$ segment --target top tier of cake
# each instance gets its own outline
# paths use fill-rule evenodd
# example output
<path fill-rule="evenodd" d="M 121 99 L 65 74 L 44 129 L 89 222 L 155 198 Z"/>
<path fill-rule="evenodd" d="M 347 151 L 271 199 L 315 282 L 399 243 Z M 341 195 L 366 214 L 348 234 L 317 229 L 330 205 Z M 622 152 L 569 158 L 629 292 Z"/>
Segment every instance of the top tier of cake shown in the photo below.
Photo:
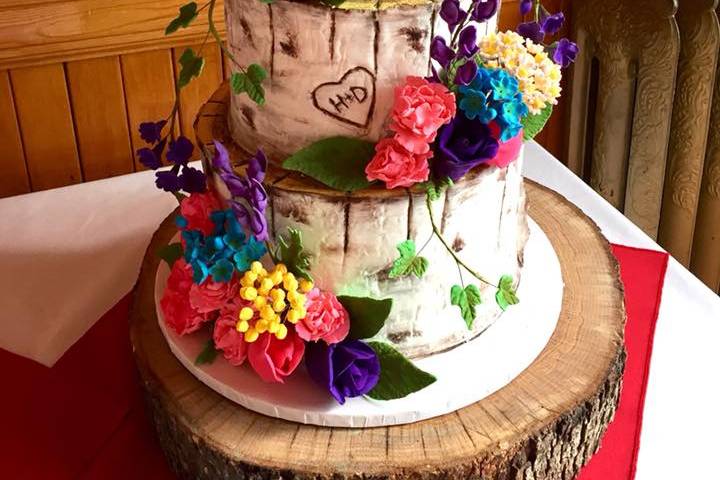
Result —
<path fill-rule="evenodd" d="M 278 0 L 270 4 L 254 0 L 225 0 L 229 48 L 240 65 L 259 63 L 270 74 L 265 83 L 267 104 L 257 106 L 245 95 L 232 96 L 229 118 L 229 127 L 235 142 L 246 151 L 253 152 L 260 146 L 273 161 L 279 162 L 301 148 L 317 140 L 337 135 L 358 137 L 376 141 L 382 136 L 393 101 L 393 89 L 409 75 L 426 76 L 430 70 L 430 41 L 436 35 L 446 35 L 438 14 L 439 4 L 431 0 L 406 0 L 346 1 L 337 9 L 319 3 Z M 480 35 L 495 31 L 497 22 L 493 19 L 477 27 Z"/>

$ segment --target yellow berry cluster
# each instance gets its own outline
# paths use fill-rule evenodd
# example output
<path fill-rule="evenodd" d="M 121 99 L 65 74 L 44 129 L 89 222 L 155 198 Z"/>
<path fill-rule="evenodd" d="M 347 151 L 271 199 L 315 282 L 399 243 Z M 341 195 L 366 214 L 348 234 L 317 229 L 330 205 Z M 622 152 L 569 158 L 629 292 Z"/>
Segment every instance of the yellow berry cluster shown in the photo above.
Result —
<path fill-rule="evenodd" d="M 485 65 L 491 68 L 502 68 L 517 78 L 524 102 L 532 114 L 540 113 L 548 104 L 556 104 L 561 92 L 560 82 L 561 78 L 560 66 L 555 63 L 548 55 L 543 46 L 523 37 L 512 31 L 493 33 L 483 38 L 479 44 L 479 53 Z"/>
<path fill-rule="evenodd" d="M 284 321 L 294 324 L 306 316 L 305 303 L 306 295 L 313 287 L 313 283 L 303 278 L 299 280 L 290 272 L 284 264 L 278 263 L 269 273 L 260 262 L 256 261 L 251 264 L 251 268 L 242 275 L 240 282 L 241 286 L 239 296 L 250 304 L 240 309 L 236 326 L 237 331 L 244 334 L 244 340 L 249 343 L 256 341 L 260 335 L 266 332 L 273 334 L 280 340 L 286 338 L 288 331 Z"/>

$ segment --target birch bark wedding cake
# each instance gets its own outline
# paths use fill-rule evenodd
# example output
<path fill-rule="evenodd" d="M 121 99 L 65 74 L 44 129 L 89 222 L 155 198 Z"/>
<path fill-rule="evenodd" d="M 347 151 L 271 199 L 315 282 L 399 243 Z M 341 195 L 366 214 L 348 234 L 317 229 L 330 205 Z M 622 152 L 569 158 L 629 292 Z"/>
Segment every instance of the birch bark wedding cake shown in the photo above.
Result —
<path fill-rule="evenodd" d="M 300 369 L 340 404 L 355 396 L 391 402 L 431 385 L 437 378 L 414 365 L 413 360 L 449 350 L 482 334 L 519 300 L 515 289 L 523 276 L 523 256 L 529 232 L 522 175 L 523 141 L 533 138 L 544 126 L 560 93 L 560 71 L 574 60 L 578 48 L 565 38 L 546 46 L 543 37 L 559 32 L 563 14 L 548 13 L 537 1 L 522 2 L 524 13 L 536 16 L 513 31 L 497 33 L 498 0 L 356 0 L 296 1 L 226 0 L 227 44 L 221 44 L 233 71 L 226 87 L 231 93 L 226 121 L 227 138 L 197 138 L 204 155 L 203 172 L 188 164 L 195 146 L 186 137 L 170 138 L 174 119 L 143 123 L 139 130 L 149 146 L 137 152 L 142 163 L 156 170 L 156 185 L 179 198 L 178 240 L 160 252 L 171 268 L 157 308 L 166 328 L 178 335 L 203 335 L 210 337 L 195 363 L 202 365 L 219 356 L 237 368 L 251 368 L 264 382 L 281 383 Z M 204 61 L 190 48 L 181 55 L 180 87 L 199 75 Z M 190 24 L 203 8 L 191 1 L 168 27 L 169 34 Z M 220 39 L 212 20 L 209 34 Z M 212 19 L 214 0 L 206 6 Z"/>

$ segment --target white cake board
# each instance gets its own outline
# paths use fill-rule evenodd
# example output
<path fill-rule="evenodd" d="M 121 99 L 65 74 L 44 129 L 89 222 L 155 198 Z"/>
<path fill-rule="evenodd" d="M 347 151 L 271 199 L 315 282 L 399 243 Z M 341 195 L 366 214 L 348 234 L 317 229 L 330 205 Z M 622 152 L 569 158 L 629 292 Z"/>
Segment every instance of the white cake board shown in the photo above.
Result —
<path fill-rule="evenodd" d="M 330 395 L 310 379 L 302 363 L 284 384 L 265 384 L 248 365 L 233 367 L 219 355 L 211 365 L 195 366 L 194 360 L 203 348 L 210 335 L 205 330 L 183 337 L 166 328 L 159 305 L 170 269 L 162 262 L 156 276 L 155 292 L 156 308 L 159 325 L 174 355 L 199 380 L 228 399 L 246 408 L 269 416 L 302 423 L 336 427 L 372 427 L 404 424 L 447 414 L 479 401 L 508 384 L 534 361 L 547 344 L 557 324 L 562 305 L 563 283 L 559 261 L 548 239 L 537 224 L 530 219 L 530 236 L 525 250 L 522 277 L 518 291 L 519 304 L 511 307 L 483 333 L 474 339 L 453 349 L 415 361 L 417 366 L 435 375 L 438 379 L 434 384 L 405 398 L 389 401 L 377 401 L 363 397 L 347 399 L 344 405 L 338 405 Z M 458 313 L 457 321 L 462 321 Z"/>

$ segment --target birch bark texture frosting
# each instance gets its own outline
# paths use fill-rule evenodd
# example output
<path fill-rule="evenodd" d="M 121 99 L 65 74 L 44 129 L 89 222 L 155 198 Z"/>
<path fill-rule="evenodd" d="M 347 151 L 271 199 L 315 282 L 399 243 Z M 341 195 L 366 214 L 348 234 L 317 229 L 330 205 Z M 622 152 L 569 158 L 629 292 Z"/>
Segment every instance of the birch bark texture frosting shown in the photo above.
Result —
<path fill-rule="evenodd" d="M 477 308 L 477 316 L 472 329 L 468 329 L 456 306 L 451 305 L 449 292 L 452 285 L 461 283 L 455 262 L 437 237 L 432 237 L 422 253 L 429 261 L 430 267 L 423 277 L 389 278 L 389 272 L 398 254 L 395 246 L 409 237 L 421 248 L 431 236 L 432 229 L 423 192 L 392 191 L 393 195 L 378 195 L 381 190 L 371 189 L 348 195 L 310 190 L 288 177 L 269 186 L 271 235 L 284 235 L 290 226 L 302 231 L 306 251 L 312 255 L 312 273 L 318 287 L 341 294 L 393 299 L 393 307 L 389 318 L 375 339 L 390 342 L 407 357 L 419 357 L 446 350 L 474 337 L 490 326 L 502 313 L 494 300 L 495 287 L 479 285 L 484 300 Z M 492 282 L 506 274 L 520 279 L 524 248 L 528 235 L 524 187 L 521 173 L 522 150 L 517 160 L 505 168 L 486 166 L 474 170 L 432 204 L 434 220 L 457 255 Z M 476 282 L 469 274 L 463 276 L 467 283 Z"/>
<path fill-rule="evenodd" d="M 228 121 L 233 140 L 244 150 L 253 152 L 260 146 L 272 161 L 279 162 L 298 150 L 319 139 L 340 135 L 377 141 L 383 134 L 393 99 L 393 89 L 409 75 L 426 76 L 430 71 L 429 45 L 433 35 L 448 33 L 442 28 L 438 13 L 439 4 L 431 0 L 401 0 L 347 1 L 335 9 L 316 2 L 299 2 L 280 0 L 268 4 L 255 0 L 227 0 L 225 4 L 229 48 L 240 64 L 258 63 L 268 71 L 269 79 L 265 82 L 267 103 L 259 107 L 244 95 L 232 96 Z M 480 36 L 496 30 L 496 17 L 477 27 Z"/>

